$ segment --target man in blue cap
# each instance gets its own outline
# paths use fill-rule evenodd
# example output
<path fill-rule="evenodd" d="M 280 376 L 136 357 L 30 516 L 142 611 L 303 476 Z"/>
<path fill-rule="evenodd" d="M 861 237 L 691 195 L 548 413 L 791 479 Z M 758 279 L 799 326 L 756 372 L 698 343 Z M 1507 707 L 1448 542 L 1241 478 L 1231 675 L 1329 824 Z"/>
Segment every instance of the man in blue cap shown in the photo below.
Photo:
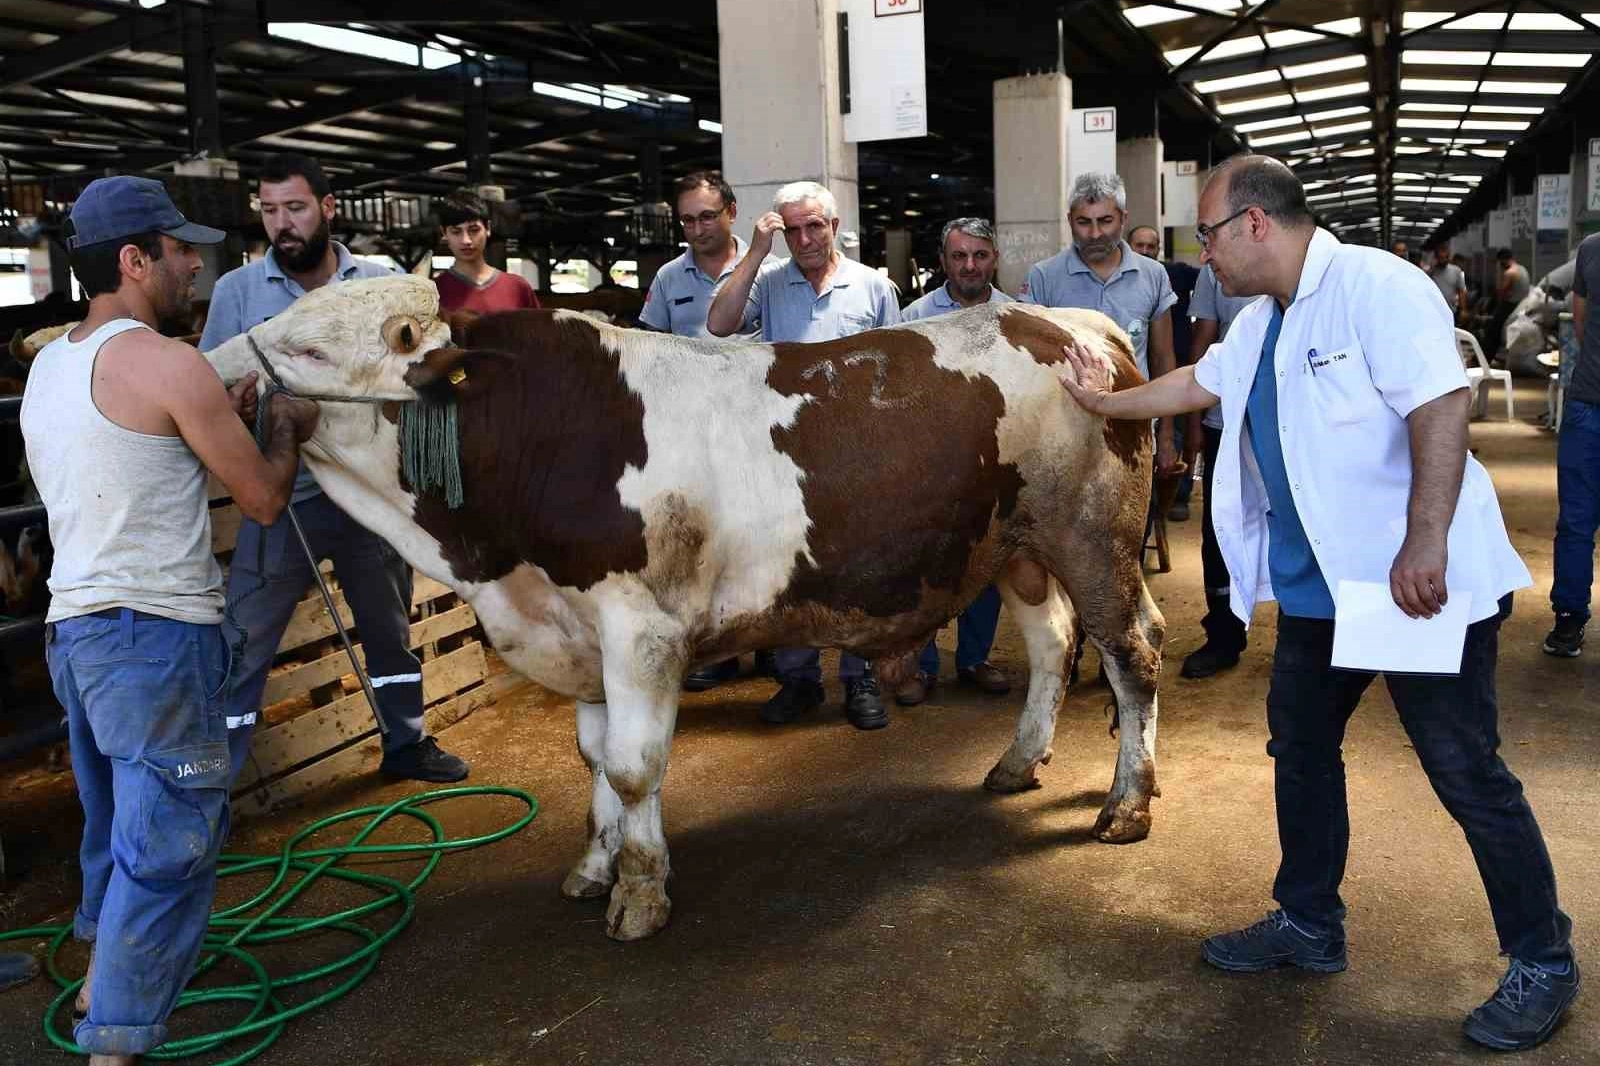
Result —
<path fill-rule="evenodd" d="M 224 605 L 221 572 L 211 551 L 207 470 L 219 477 L 246 516 L 271 523 L 288 503 L 301 443 L 316 426 L 316 404 L 279 396 L 269 403 L 264 452 L 240 419 L 255 417 L 254 374 L 228 390 L 197 349 L 156 333 L 157 324 L 187 312 L 201 261 L 194 245 L 221 242 L 223 232 L 187 221 L 157 181 L 120 175 L 91 182 L 73 205 L 71 263 L 91 303 L 86 320 L 41 350 L 33 364 L 20 418 L 27 454 L 48 518 L 55 556 L 44 642 L 54 690 L 67 713 L 72 764 L 86 823 L 79 857 L 84 883 L 74 933 L 95 946 L 74 1035 L 94 1066 L 124 1066 L 167 1040 L 167 1018 L 196 965 L 215 892 L 217 856 L 228 831 L 229 737 L 224 703 L 232 657 L 222 632 Z"/>

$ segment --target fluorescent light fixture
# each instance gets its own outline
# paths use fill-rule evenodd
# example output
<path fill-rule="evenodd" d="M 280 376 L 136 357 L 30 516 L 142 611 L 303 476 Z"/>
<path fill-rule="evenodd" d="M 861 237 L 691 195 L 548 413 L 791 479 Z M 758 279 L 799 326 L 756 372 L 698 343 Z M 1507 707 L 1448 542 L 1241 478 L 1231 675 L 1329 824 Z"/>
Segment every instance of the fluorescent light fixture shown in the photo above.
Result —
<path fill-rule="evenodd" d="M 1459 146 L 1485 144 L 1486 140 L 1482 138 L 1438 137 L 1428 137 L 1428 141 L 1433 144 Z"/>
<path fill-rule="evenodd" d="M 1402 62 L 1406 64 L 1421 65 L 1481 66 L 1490 62 L 1491 53 L 1487 51 L 1451 51 L 1412 49 L 1404 49 L 1401 56 Z"/>
<path fill-rule="evenodd" d="M 1268 48 L 1282 48 L 1326 39 L 1324 35 L 1302 30 L 1282 30 L 1266 33 L 1264 44 L 1261 36 L 1251 33 L 1221 42 L 1205 54 L 1202 65 L 1209 62 L 1259 53 Z M 1171 65 L 1176 67 L 1200 52 L 1200 45 L 1165 51 L 1162 57 Z"/>
<path fill-rule="evenodd" d="M 1311 77 L 1323 74 L 1353 69 L 1367 66 L 1367 58 L 1359 53 L 1327 60 L 1283 67 L 1284 76 L 1290 78 Z"/>
<path fill-rule="evenodd" d="M 1350 36 L 1358 35 L 1362 29 L 1360 17 L 1352 17 L 1315 24 L 1315 29 L 1328 33 Z"/>
<path fill-rule="evenodd" d="M 1503 158 L 1506 154 L 1506 150 L 1498 148 L 1474 148 L 1471 153 L 1480 157 L 1495 158 Z"/>
<path fill-rule="evenodd" d="M 1123 9 L 1122 14 L 1132 26 L 1141 27 L 1182 20 L 1194 17 L 1193 12 L 1173 9 L 1152 4 L 1134 6 Z M 1186 6 L 1220 12 L 1236 11 L 1242 5 L 1240 0 L 1186 0 Z"/>
<path fill-rule="evenodd" d="M 428 150 L 433 151 L 442 151 L 454 148 L 456 144 L 446 141 L 437 140 L 424 143 L 423 147 Z"/>
<path fill-rule="evenodd" d="M 459 63 L 461 56 L 446 51 L 348 28 L 309 23 L 280 22 L 268 24 L 268 35 L 330 50 L 398 63 L 407 66 L 435 69 Z"/>
<path fill-rule="evenodd" d="M 1454 130 L 1460 128 L 1461 120 L 1453 118 L 1439 116 L 1437 117 L 1413 118 L 1400 117 L 1396 121 L 1397 127 L 1404 129 L 1443 129 Z"/>
<path fill-rule="evenodd" d="M 1401 78 L 1401 91 L 1418 92 L 1472 93 L 1477 90 L 1477 82 L 1473 80 L 1418 78 Z"/>
<path fill-rule="evenodd" d="M 1319 138 L 1335 136 L 1360 130 L 1365 130 L 1371 127 L 1370 119 L 1357 122 L 1323 127 L 1313 127 L 1313 134 Z"/>
<path fill-rule="evenodd" d="M 539 81 L 535 81 L 532 86 L 533 91 L 539 94 L 567 100 L 592 106 L 601 106 L 602 98 L 598 93 L 582 91 L 572 87 Z"/>
<path fill-rule="evenodd" d="M 724 128 L 720 122 L 706 119 L 698 119 L 697 124 L 698 128 L 703 131 L 716 134 L 721 134 Z"/>
<path fill-rule="evenodd" d="M 1250 139 L 1253 146 L 1260 147 L 1311 139 L 1312 133 L 1308 130 L 1303 129 L 1264 137 Z"/>
<path fill-rule="evenodd" d="M 1461 124 L 1462 129 L 1493 131 L 1522 131 L 1528 129 L 1531 124 L 1527 121 L 1492 120 L 1478 119 L 1466 119 Z"/>
<path fill-rule="evenodd" d="M 1305 90 L 1296 90 L 1294 95 L 1302 103 L 1307 103 L 1346 96 L 1364 94 L 1370 91 L 1369 83 L 1364 80 Z"/>
<path fill-rule="evenodd" d="M 1371 156 L 1375 153 L 1375 149 L 1371 147 L 1344 150 L 1338 154 L 1342 156 L 1347 157 L 1366 157 Z"/>
<path fill-rule="evenodd" d="M 1291 105 L 1295 102 L 1293 97 L 1285 93 L 1268 96 L 1217 102 L 1215 106 L 1219 114 L 1236 114 Z"/>
<path fill-rule="evenodd" d="M 1498 51 L 1495 54 L 1491 65 L 1498 67 L 1526 67 L 1543 68 L 1556 67 L 1578 69 L 1586 66 L 1591 58 L 1591 53 Z"/>
<path fill-rule="evenodd" d="M 1471 113 L 1489 113 L 1535 115 L 1543 114 L 1546 109 L 1541 107 L 1493 104 L 1474 104 L 1467 110 Z"/>
<path fill-rule="evenodd" d="M 1465 113 L 1468 109 L 1468 105 L 1453 103 L 1402 103 L 1399 111 L 1419 111 Z"/>
<path fill-rule="evenodd" d="M 1482 82 L 1480 92 L 1498 95 L 1558 95 L 1566 89 L 1566 83 L 1562 82 L 1486 80 Z"/>
<path fill-rule="evenodd" d="M 1198 81 L 1194 83 L 1194 88 L 1201 93 L 1210 94 L 1265 84 L 1279 81 L 1279 76 L 1276 70 L 1264 70 L 1223 78 Z"/>
<path fill-rule="evenodd" d="M 1236 132 L 1246 134 L 1259 131 L 1299 124 L 1302 120 L 1299 115 L 1260 120 L 1252 122 L 1237 124 L 1234 128 Z"/>

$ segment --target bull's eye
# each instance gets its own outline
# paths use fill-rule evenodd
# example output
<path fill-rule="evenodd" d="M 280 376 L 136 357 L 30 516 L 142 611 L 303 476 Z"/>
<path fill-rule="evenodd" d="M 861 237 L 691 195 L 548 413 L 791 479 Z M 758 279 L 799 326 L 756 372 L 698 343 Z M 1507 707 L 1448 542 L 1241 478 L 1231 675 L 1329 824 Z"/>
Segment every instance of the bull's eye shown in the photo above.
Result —
<path fill-rule="evenodd" d="M 417 320 L 409 316 L 393 316 L 384 323 L 382 330 L 382 337 L 389 350 L 402 354 L 409 354 L 419 346 L 423 338 L 423 330 Z"/>

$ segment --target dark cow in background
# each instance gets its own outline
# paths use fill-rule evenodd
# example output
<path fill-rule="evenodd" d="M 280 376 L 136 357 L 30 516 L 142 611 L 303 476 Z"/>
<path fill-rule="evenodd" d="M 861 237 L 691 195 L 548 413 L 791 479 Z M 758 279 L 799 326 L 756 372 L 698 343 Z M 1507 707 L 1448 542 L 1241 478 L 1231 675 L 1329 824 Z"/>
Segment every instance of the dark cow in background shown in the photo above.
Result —
<path fill-rule="evenodd" d="M 453 339 L 425 280 L 389 277 L 313 291 L 285 313 L 207 355 L 228 382 L 259 366 L 250 340 L 293 391 L 399 400 L 446 399 L 457 405 L 463 505 L 452 510 L 439 490 L 418 492 L 403 475 L 398 410 L 328 402 L 304 455 L 334 501 L 472 604 L 499 652 L 516 670 L 578 701 L 578 745 L 593 774 L 590 846 L 562 888 L 572 898 L 609 895 L 608 932 L 622 940 L 647 936 L 666 923 L 668 859 L 659 806 L 682 678 L 690 668 L 768 645 L 838 646 L 881 661 L 914 650 L 995 580 L 1029 649 L 1030 686 L 1014 740 L 985 781 L 1002 792 L 1032 787 L 1049 751 L 1076 625 L 1100 648 L 1119 705 L 1120 749 L 1113 785 L 1095 828 L 1103 841 L 1137 841 L 1149 832 L 1162 623 L 1138 567 L 1152 469 L 1149 425 L 1105 422 L 1066 400 L 1058 383 L 1064 342 L 1077 341 L 1112 367 L 1119 385 L 1138 383 L 1126 335 L 1099 313 L 993 305 L 817 345 L 695 340 L 612 328 L 569 312 L 518 312 L 479 319 Z"/>

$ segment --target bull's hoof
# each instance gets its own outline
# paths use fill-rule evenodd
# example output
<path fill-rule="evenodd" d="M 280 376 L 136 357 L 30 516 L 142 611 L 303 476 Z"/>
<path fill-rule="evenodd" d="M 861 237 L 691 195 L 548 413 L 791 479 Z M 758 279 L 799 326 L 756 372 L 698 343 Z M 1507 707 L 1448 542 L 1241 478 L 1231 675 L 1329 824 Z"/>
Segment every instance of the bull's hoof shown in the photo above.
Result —
<path fill-rule="evenodd" d="M 671 904 L 661 884 L 653 882 L 635 886 L 631 891 L 625 891 L 621 881 L 612 890 L 607 916 L 607 934 L 613 939 L 621 941 L 639 940 L 653 935 L 666 925 L 670 914 Z"/>
<path fill-rule="evenodd" d="M 588 900 L 602 898 L 610 892 L 613 882 L 596 880 L 588 876 L 581 865 L 570 872 L 561 885 L 561 895 L 570 900 Z"/>
<path fill-rule="evenodd" d="M 990 770 L 984 781 L 984 788 L 995 793 L 1009 794 L 1022 792 L 1042 787 L 1034 768 L 1030 766 L 1020 773 L 1007 767 L 1003 761 Z"/>
<path fill-rule="evenodd" d="M 1124 807 L 1117 808 L 1108 806 L 1101 811 L 1094 828 L 1094 836 L 1104 843 L 1125 844 L 1139 841 L 1148 837 L 1152 824 L 1152 819 L 1148 809 L 1141 810 Z"/>

